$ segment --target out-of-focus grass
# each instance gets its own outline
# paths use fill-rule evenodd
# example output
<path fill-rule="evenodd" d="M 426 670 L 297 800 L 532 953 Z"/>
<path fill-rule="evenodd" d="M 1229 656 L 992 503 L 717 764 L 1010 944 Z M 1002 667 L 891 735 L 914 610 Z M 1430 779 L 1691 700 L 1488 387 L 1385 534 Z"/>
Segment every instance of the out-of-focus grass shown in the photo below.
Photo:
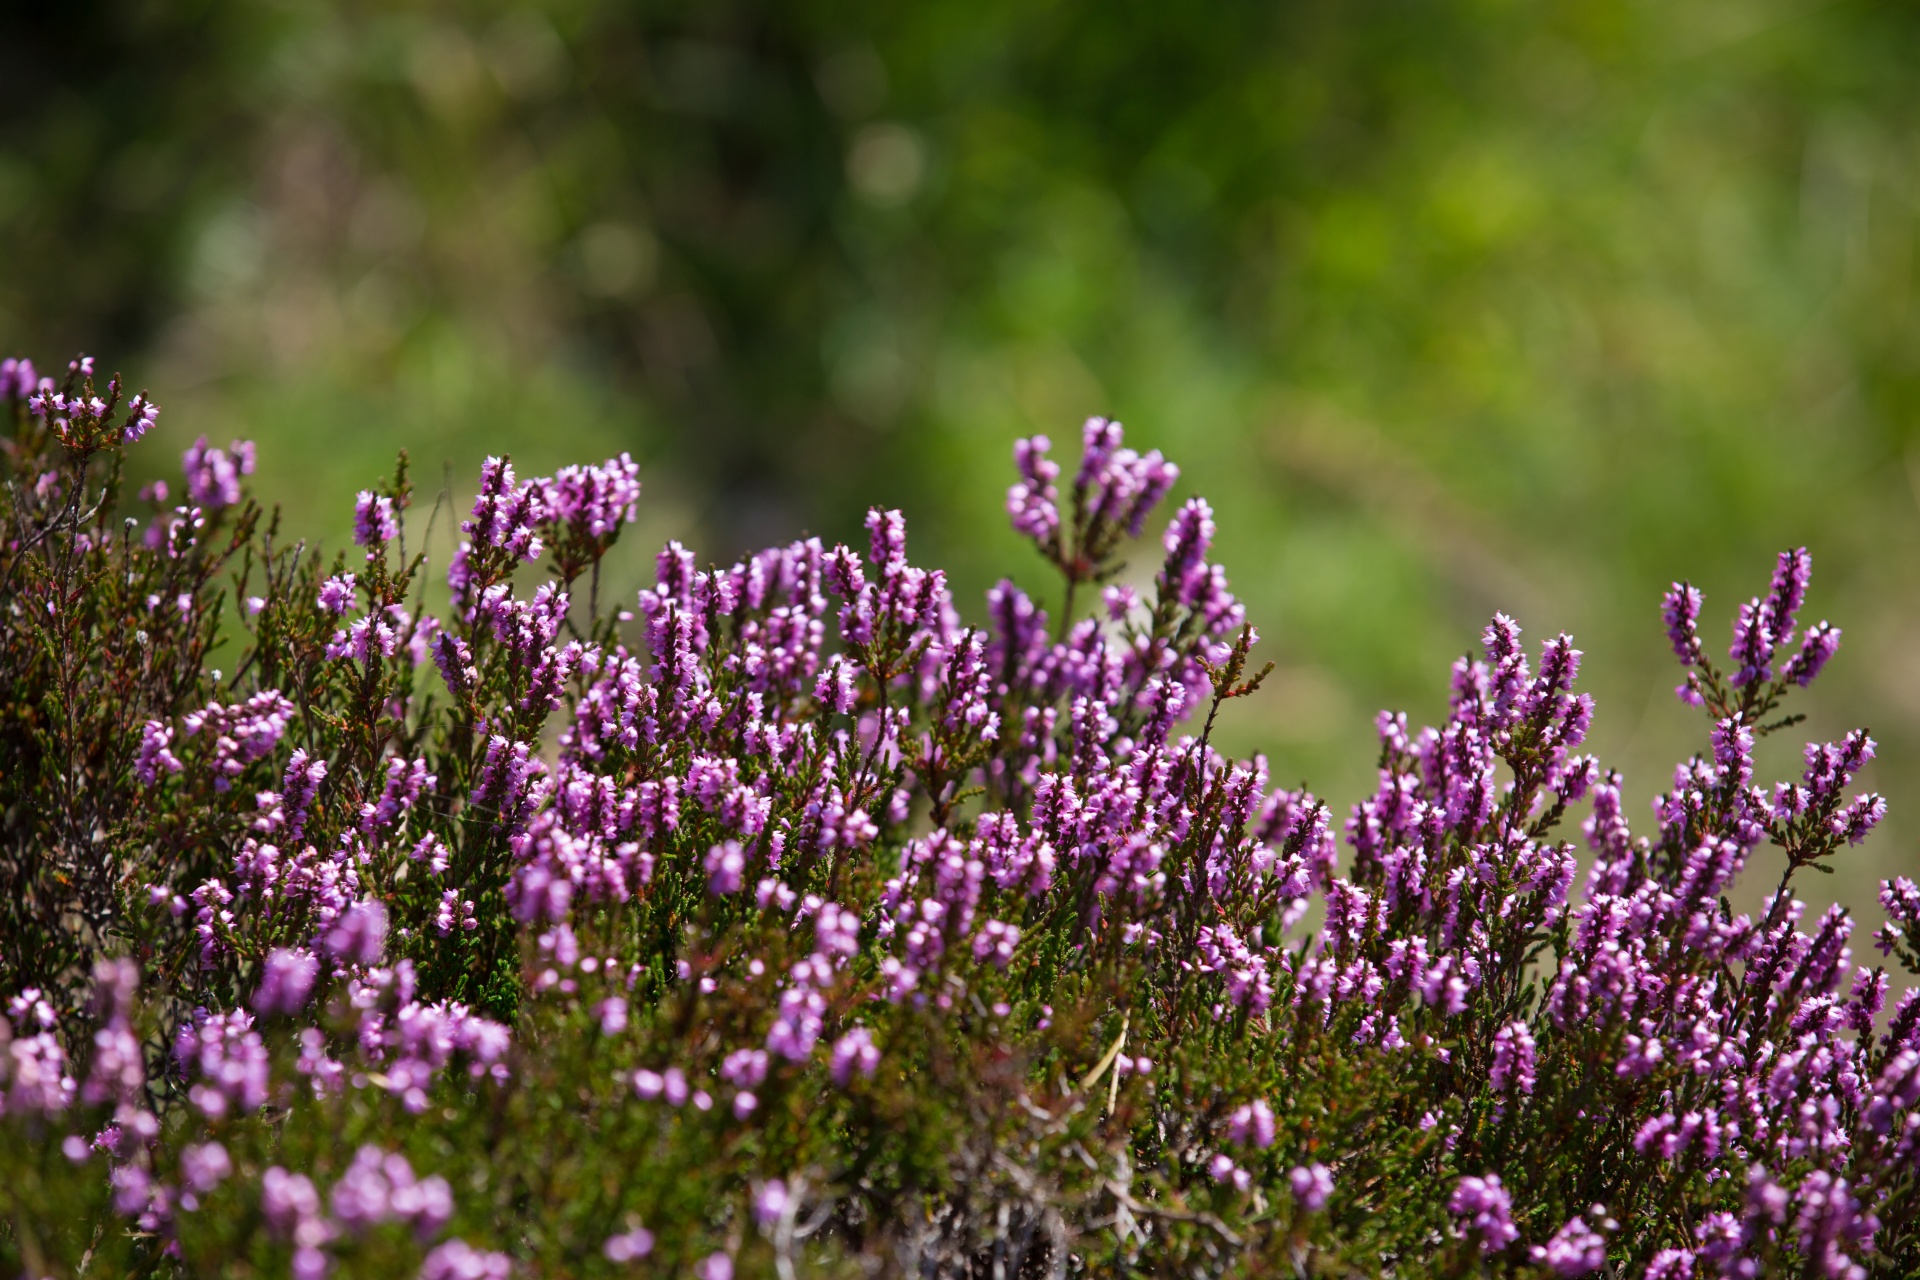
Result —
<path fill-rule="evenodd" d="M 1121 416 L 1137 443 L 1164 448 L 1217 508 L 1220 550 L 1281 668 L 1229 731 L 1343 803 L 1369 785 L 1374 709 L 1438 716 L 1448 666 L 1498 607 L 1540 636 L 1574 631 L 1600 708 L 1593 743 L 1645 799 L 1705 733 L 1673 699 L 1657 596 L 1678 575 L 1707 590 L 1713 637 L 1788 544 L 1815 550 L 1812 611 L 1847 628 L 1842 655 L 1805 706 L 1817 735 L 1868 723 L 1884 747 L 1868 779 L 1893 797 L 1893 820 L 1832 887 L 1863 906 L 1874 878 L 1915 868 L 1911 806 L 1920 770 L 1920 359 L 1912 299 L 1920 215 L 1920 17 L 1892 6 L 1761 2 L 1214 5 L 1203 11 L 1145 4 L 691 5 L 205 3 L 173 12 L 105 2 L 4 43 L 16 74 L 0 136 L 0 231 L 15 248 L 0 288 L 0 339 L 46 358 L 80 343 L 137 372 L 167 407 L 150 452 L 157 473 L 196 432 L 260 441 L 263 491 L 287 504 L 293 527 L 343 536 L 353 494 L 406 446 L 430 492 L 444 462 L 462 493 L 484 453 L 510 449 L 527 470 L 630 448 L 647 469 L 643 544 L 682 535 L 717 558 L 805 529 L 850 538 L 867 503 L 906 505 L 925 558 L 955 566 L 964 599 L 1024 555 L 999 514 L 1012 438 L 1045 430 L 1067 447 L 1087 413 Z M 1786 734 L 1767 750 L 1779 769 L 1798 764 Z"/>

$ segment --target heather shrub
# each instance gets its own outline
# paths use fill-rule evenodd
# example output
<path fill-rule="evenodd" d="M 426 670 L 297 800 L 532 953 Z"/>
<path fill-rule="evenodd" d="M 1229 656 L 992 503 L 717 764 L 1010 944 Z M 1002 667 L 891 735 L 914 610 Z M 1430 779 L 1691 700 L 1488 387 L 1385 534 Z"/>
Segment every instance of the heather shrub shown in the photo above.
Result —
<path fill-rule="evenodd" d="M 1869 834 L 1885 803 L 1850 786 L 1874 747 L 1864 732 L 1808 747 L 1797 779 L 1756 779 L 1754 742 L 1797 722 L 1783 707 L 1835 654 L 1839 630 L 1801 622 L 1811 560 L 1783 553 L 1766 592 L 1737 607 L 1725 662 L 1702 639 L 1700 593 L 1676 583 L 1663 609 L 1702 741 L 1636 835 L 1615 773 L 1579 751 L 1593 715 L 1567 635 L 1529 651 L 1504 615 L 1455 666 L 1446 722 L 1424 730 L 1383 712 L 1378 790 L 1346 817 L 1211 745 L 1221 707 L 1260 688 L 1254 633 L 1210 553 L 1213 512 L 1195 498 L 1150 530 L 1178 470 L 1094 419 L 1069 479 L 1042 438 L 1019 443 L 1008 512 L 1061 582 L 1047 601 L 1004 581 L 970 609 L 909 557 L 904 517 L 875 509 L 864 549 L 800 540 L 721 569 L 670 543 L 637 600 L 602 600 L 599 567 L 641 498 L 628 458 L 526 479 L 491 459 L 449 564 L 423 554 L 406 465 L 359 497 L 354 548 L 323 553 L 247 498 L 251 446 L 195 444 L 180 482 L 124 492 L 121 464 L 156 412 L 80 360 L 59 383 L 7 362 L 1 716 L 0 1249 L 16 1272 L 366 1276 L 1221 1273 L 1896 1276 L 1920 1269 L 1920 998 L 1888 1003 L 1888 969 L 1854 965 L 1847 913 L 1806 920 L 1792 884 Z M 1915 972 L 1920 888 L 1887 883 L 1879 952 Z M 1788 870 L 1756 915 L 1735 914 L 1726 891 L 1764 843 L 1784 848 Z M 1121 558 L 1158 546 L 1156 573 L 1128 579 Z"/>

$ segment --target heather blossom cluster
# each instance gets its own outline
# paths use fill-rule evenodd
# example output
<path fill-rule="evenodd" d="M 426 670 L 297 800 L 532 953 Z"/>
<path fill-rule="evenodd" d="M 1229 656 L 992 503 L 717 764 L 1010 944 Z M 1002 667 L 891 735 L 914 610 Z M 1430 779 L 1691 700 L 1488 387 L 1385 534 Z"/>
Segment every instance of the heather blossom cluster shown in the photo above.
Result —
<path fill-rule="evenodd" d="M 1070 482 L 1044 436 L 1017 443 L 1007 514 L 1060 584 L 1052 594 L 1002 579 L 975 611 L 910 553 L 905 516 L 876 508 L 859 546 L 806 537 L 718 566 L 671 542 L 638 595 L 602 605 L 602 569 L 641 496 L 630 457 L 529 478 L 490 458 L 453 544 L 410 537 L 407 466 L 357 496 L 352 545 L 327 558 L 246 496 L 252 446 L 190 447 L 178 509 L 150 482 L 148 535 L 115 504 L 126 449 L 147 434 L 155 410 L 77 361 L 60 384 L 8 362 L 1 642 L 16 683 L 0 733 L 8 951 L 0 966 L 0 1258 L 49 1276 L 107 1264 L 192 1275 L 237 1263 L 269 1275 L 794 1274 L 859 1262 L 930 1274 L 1370 1272 L 1688 1277 L 1906 1275 L 1920 1262 L 1920 999 L 1887 966 L 1920 973 L 1920 889 L 1903 877 L 1881 886 L 1880 965 L 1856 963 L 1848 912 L 1808 919 L 1793 877 L 1846 855 L 1887 811 L 1855 785 L 1876 750 L 1864 731 L 1807 746 L 1798 776 L 1764 781 L 1754 752 L 1838 650 L 1838 628 L 1804 624 L 1811 557 L 1782 554 L 1767 591 L 1736 608 L 1724 665 L 1702 637 L 1702 593 L 1675 583 L 1662 608 L 1702 741 L 1636 828 L 1620 775 L 1583 750 L 1596 713 L 1568 635 L 1530 649 L 1504 614 L 1454 666 L 1439 726 L 1381 713 L 1378 785 L 1347 815 L 1215 745 L 1218 718 L 1261 687 L 1256 634 L 1214 553 L 1215 512 L 1189 497 L 1149 533 L 1180 472 L 1102 418 L 1087 422 Z M 1784 851 L 1786 873 L 1755 912 L 1736 913 L 1728 891 L 1764 845 Z"/>

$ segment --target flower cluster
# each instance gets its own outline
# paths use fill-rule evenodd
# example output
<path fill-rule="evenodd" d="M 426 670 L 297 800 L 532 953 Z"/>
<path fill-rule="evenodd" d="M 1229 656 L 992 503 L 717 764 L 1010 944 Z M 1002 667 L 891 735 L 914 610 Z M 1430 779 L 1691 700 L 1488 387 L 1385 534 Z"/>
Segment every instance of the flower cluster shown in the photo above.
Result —
<path fill-rule="evenodd" d="M 1793 883 L 1869 835 L 1887 806 L 1855 786 L 1875 754 L 1865 732 L 1807 746 L 1796 777 L 1762 779 L 1757 744 L 1794 722 L 1777 710 L 1834 658 L 1839 630 L 1799 624 L 1812 582 L 1804 549 L 1781 555 L 1767 593 L 1737 608 L 1727 666 L 1701 637 L 1704 596 L 1676 583 L 1663 612 L 1702 739 L 1637 831 L 1624 810 L 1625 780 L 1584 750 L 1595 712 L 1569 636 L 1530 648 L 1504 614 L 1453 667 L 1446 716 L 1430 729 L 1382 712 L 1378 782 L 1347 816 L 1216 745 L 1218 720 L 1262 684 L 1254 629 L 1214 560 L 1215 512 L 1189 497 L 1148 537 L 1179 471 L 1095 418 L 1070 483 L 1042 437 L 1018 443 L 1008 513 L 1061 581 L 1053 597 L 1002 579 L 975 612 L 911 554 L 902 513 L 873 510 L 862 547 L 803 539 L 717 566 L 672 542 L 629 608 L 602 609 L 599 571 L 640 496 L 631 458 L 526 479 L 492 458 L 444 571 L 452 606 L 431 610 L 434 544 L 408 547 L 406 467 L 356 501 L 356 549 L 327 560 L 279 536 L 245 495 L 251 448 L 188 450 L 184 507 L 150 544 L 74 496 L 103 491 L 150 410 L 76 363 L 58 387 L 18 362 L 0 369 L 0 399 L 14 420 L 0 551 L 0 658 L 16 676 L 0 723 L 1 921 L 0 1214 L 68 1199 L 76 1227 L 35 1238 L 40 1273 L 91 1267 L 484 1277 L 649 1265 L 710 1277 L 889 1265 L 924 1274 L 1371 1272 L 1709 1277 L 1901 1275 L 1920 1265 L 1920 998 L 1854 958 L 1845 910 L 1809 919 Z M 1919 973 L 1920 889 L 1903 877 L 1882 886 L 1879 953 Z M 1751 913 L 1729 893 L 1765 845 L 1782 854 L 1785 876 Z M 133 643 L 101 646 L 90 629 L 123 616 Z"/>

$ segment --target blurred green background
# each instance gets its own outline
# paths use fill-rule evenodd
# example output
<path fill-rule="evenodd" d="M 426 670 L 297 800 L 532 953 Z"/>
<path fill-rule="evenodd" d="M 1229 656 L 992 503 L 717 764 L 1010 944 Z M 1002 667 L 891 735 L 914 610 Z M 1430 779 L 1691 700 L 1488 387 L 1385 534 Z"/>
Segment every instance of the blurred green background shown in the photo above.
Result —
<path fill-rule="evenodd" d="M 637 586 L 660 539 L 678 535 L 716 559 L 804 530 L 850 538 L 869 503 L 906 506 L 918 559 L 950 565 L 967 601 L 1007 567 L 1043 585 L 1001 514 L 1013 438 L 1045 430 L 1069 453 L 1082 417 L 1104 412 L 1176 459 L 1219 512 L 1221 553 L 1281 667 L 1231 724 L 1233 741 L 1345 803 L 1369 785 L 1375 709 L 1440 714 L 1448 665 L 1499 607 L 1539 636 L 1574 631 L 1600 704 L 1594 745 L 1628 770 L 1638 811 L 1705 728 L 1677 704 L 1656 606 L 1666 582 L 1687 575 L 1707 591 L 1714 639 L 1788 544 L 1816 553 L 1811 611 L 1846 627 L 1844 650 L 1806 709 L 1821 735 L 1867 723 L 1884 746 L 1869 781 L 1893 797 L 1894 819 L 1828 889 L 1863 905 L 1872 879 L 1920 864 L 1920 335 L 1914 304 L 1920 195 L 1920 8 L 1765 0 L 1380 0 L 1180 6 L 1129 0 L 469 4 L 290 0 L 80 0 L 7 9 L 0 31 L 0 346 L 53 362 L 84 348 L 153 389 L 166 412 L 142 463 L 160 475 L 195 434 L 260 441 L 260 491 L 286 504 L 294 528 L 344 539 L 353 493 L 410 449 L 425 487 L 465 492 L 484 453 L 509 449 L 527 470 L 631 449 L 648 488 L 626 582 Z M 1770 763 L 1795 766 L 1796 742 L 1775 741 Z"/>

